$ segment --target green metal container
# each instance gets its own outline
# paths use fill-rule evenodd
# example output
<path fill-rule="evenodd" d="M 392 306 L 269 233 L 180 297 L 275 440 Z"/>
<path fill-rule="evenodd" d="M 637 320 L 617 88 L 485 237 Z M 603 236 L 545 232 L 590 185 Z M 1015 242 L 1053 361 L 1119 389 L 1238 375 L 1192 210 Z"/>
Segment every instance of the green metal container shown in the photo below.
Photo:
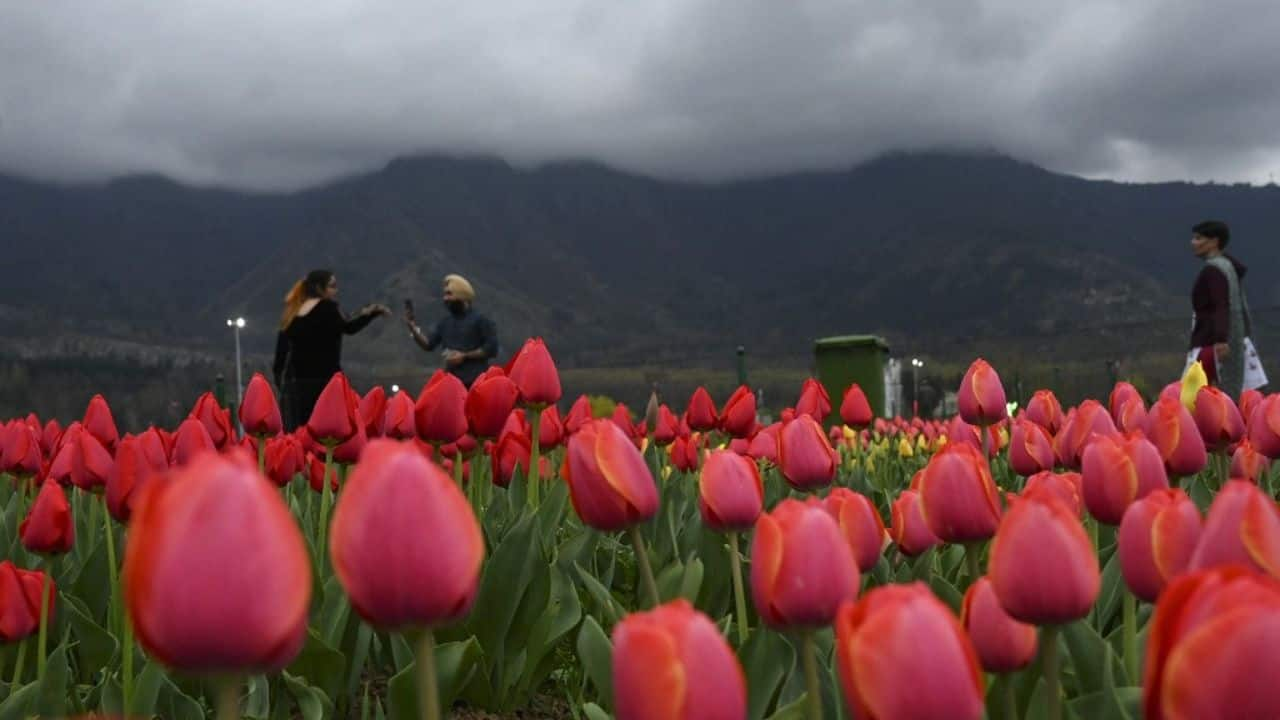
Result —
<path fill-rule="evenodd" d="M 866 395 L 874 415 L 878 417 L 884 417 L 886 402 L 885 367 L 889 357 L 889 346 L 882 337 L 871 335 L 848 335 L 817 339 L 814 348 L 817 377 L 829 394 L 834 405 L 832 415 L 828 420 L 831 425 L 839 421 L 838 409 L 845 390 L 853 383 L 857 383 Z"/>

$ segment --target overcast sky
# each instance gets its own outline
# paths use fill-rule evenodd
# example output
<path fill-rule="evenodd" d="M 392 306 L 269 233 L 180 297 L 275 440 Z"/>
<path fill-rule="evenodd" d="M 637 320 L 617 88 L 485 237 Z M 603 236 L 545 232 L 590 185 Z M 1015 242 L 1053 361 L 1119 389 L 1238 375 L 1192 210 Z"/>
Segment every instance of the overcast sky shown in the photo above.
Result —
<path fill-rule="evenodd" d="M 420 152 L 497 154 L 521 165 L 559 158 L 591 159 L 651 175 L 713 179 L 850 165 L 891 149 L 991 148 L 1059 171 L 1130 180 L 1180 179 L 1263 182 L 1280 170 L 1280 15 L 1276 0 L 821 0 L 478 0 L 474 2 L 411 0 L 202 0 L 0 0 L 0 171 L 51 179 L 95 179 L 136 172 L 160 172 L 188 182 L 251 188 L 292 188 L 379 166 L 398 155 Z"/>

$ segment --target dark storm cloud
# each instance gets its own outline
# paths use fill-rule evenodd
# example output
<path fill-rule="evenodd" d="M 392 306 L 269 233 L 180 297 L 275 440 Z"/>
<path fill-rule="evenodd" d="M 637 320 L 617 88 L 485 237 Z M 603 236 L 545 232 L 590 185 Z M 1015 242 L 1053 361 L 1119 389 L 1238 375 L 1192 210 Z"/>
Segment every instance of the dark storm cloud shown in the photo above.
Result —
<path fill-rule="evenodd" d="M 265 188 L 294 187 L 373 167 L 406 152 L 493 153 L 523 164 L 566 157 L 591 159 L 662 176 L 708 178 L 845 166 L 891 149 L 992 148 L 1058 170 L 1120 179 L 1203 179 L 1263 181 L 1280 166 L 1280 42 L 1280 14 L 1271 2 L 1083 1 L 880 0 L 811 2 L 764 0 L 526 1 L 462 3 L 412 1 L 354 2 L 80 2 L 0 2 L 0 171 L 58 179 L 98 178 L 132 172 L 160 172 L 191 182 Z"/>

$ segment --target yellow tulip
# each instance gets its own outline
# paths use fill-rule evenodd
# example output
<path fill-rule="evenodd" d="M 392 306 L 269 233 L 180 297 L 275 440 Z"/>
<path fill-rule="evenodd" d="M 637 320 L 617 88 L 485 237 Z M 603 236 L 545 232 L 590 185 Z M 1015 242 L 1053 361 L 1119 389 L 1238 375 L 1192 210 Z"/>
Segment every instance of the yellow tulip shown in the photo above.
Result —
<path fill-rule="evenodd" d="M 1182 378 L 1181 385 L 1180 400 L 1189 412 L 1194 413 L 1197 395 L 1200 389 L 1208 385 L 1208 379 L 1203 367 L 1199 361 L 1194 361 Z"/>
<path fill-rule="evenodd" d="M 898 451 L 900 457 L 905 458 L 913 457 L 914 453 L 912 444 L 906 437 L 902 437 L 900 441 Z"/>

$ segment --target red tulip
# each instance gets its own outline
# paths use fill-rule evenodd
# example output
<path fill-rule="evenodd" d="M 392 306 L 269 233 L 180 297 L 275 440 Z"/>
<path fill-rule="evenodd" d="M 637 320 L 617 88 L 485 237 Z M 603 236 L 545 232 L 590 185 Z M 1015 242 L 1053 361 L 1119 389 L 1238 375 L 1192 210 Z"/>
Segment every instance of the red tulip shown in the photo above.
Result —
<path fill-rule="evenodd" d="M 245 390 L 242 403 L 238 411 L 241 426 L 246 434 L 260 436 L 275 435 L 281 433 L 283 426 L 280 409 L 273 391 L 269 383 L 261 373 L 254 373 Z"/>
<path fill-rule="evenodd" d="M 1183 405 L 1177 399 L 1163 398 L 1155 404 L 1148 415 L 1146 434 L 1159 451 L 1169 474 L 1175 476 L 1189 476 L 1200 472 L 1207 463 L 1206 448 L 1192 417 Z"/>
<path fill-rule="evenodd" d="M 467 433 L 468 425 L 465 410 L 467 390 L 458 377 L 443 370 L 437 370 L 424 387 L 415 404 L 415 426 L 419 437 L 427 443 L 441 444 L 454 442 Z"/>
<path fill-rule="evenodd" d="M 1143 688 L 1143 709 L 1147 720 L 1166 718 L 1280 718 L 1280 688 L 1268 670 L 1280 640 L 1280 583 L 1235 565 L 1194 573 L 1175 579 L 1161 596 L 1149 630 Z"/>
<path fill-rule="evenodd" d="M 659 406 L 657 422 L 654 428 L 654 442 L 659 446 L 665 446 L 671 444 L 679 434 L 679 420 L 671 411 L 666 404 Z"/>
<path fill-rule="evenodd" d="M 612 665 L 614 698 L 618 720 L 739 720 L 747 716 L 747 694 L 745 677 L 736 657 L 712 621 L 696 610 L 683 598 L 651 610 L 629 615 L 614 628 Z"/>
<path fill-rule="evenodd" d="M 504 432 L 493 448 L 492 456 L 493 478 L 493 483 L 501 487 L 508 487 L 518 466 L 525 475 L 527 480 L 531 459 L 531 442 L 527 435 L 516 432 Z"/>
<path fill-rule="evenodd" d="M 471 432 L 476 436 L 482 438 L 493 438 L 498 436 L 515 406 L 520 393 L 514 382 L 502 372 L 501 368 L 494 366 L 478 378 L 467 392 L 465 403 L 465 415 Z"/>
<path fill-rule="evenodd" d="M 295 437 L 291 435 L 281 435 L 267 440 L 265 450 L 265 461 L 267 477 L 280 488 L 288 485 L 298 473 L 303 471 L 306 460 L 305 451 Z"/>
<path fill-rule="evenodd" d="M 1250 417 L 1248 439 L 1256 450 L 1272 460 L 1280 459 L 1280 394 L 1273 394 L 1258 402 Z"/>
<path fill-rule="evenodd" d="M 823 501 L 825 507 L 837 521 L 842 534 L 848 542 L 860 571 L 866 573 L 874 569 L 879 560 L 888 535 L 878 511 L 868 498 L 847 488 L 836 487 Z"/>
<path fill-rule="evenodd" d="M 180 424 L 175 436 L 172 454 L 170 459 L 171 465 L 178 466 L 186 465 L 196 456 L 206 451 L 214 451 L 216 447 L 204 424 L 194 417 L 189 417 Z"/>
<path fill-rule="evenodd" d="M 1233 455 L 1230 471 L 1230 477 L 1246 479 L 1256 484 L 1265 476 L 1269 468 L 1269 460 L 1263 455 L 1255 450 L 1250 442 L 1246 439 L 1240 443 Z"/>
<path fill-rule="evenodd" d="M 94 395 L 87 406 L 85 414 L 81 424 L 85 430 L 95 437 L 104 448 L 110 453 L 114 452 L 120 436 L 112 413 L 105 399 L 100 395 Z"/>
<path fill-rule="evenodd" d="M 961 416 L 968 424 L 984 427 L 1000 421 L 1007 417 L 1006 396 L 998 374 L 986 361 L 979 359 L 973 362 L 964 377 L 957 395 L 957 405 Z"/>
<path fill-rule="evenodd" d="M 745 384 L 735 390 L 723 407 L 720 419 L 720 429 L 734 438 L 748 438 L 755 428 L 757 411 L 755 394 Z"/>
<path fill-rule="evenodd" d="M 206 453 L 174 473 L 171 480 L 150 483 L 134 514 L 122 574 L 127 609 L 141 646 L 155 659 L 172 668 L 188 672 L 276 672 L 292 661 L 306 640 L 312 573 L 304 541 L 292 515 L 275 489 L 246 461 L 238 456 L 223 457 Z M 372 528 L 385 528 L 386 518 Z"/>
<path fill-rule="evenodd" d="M 506 369 L 507 374 L 519 389 L 521 403 L 538 408 L 558 402 L 562 393 L 558 371 L 546 346 L 541 338 L 532 338 L 527 340 L 522 348 L 511 360 Z"/>
<path fill-rule="evenodd" d="M 564 424 L 566 432 L 571 435 L 575 433 L 584 425 L 593 419 L 592 410 L 588 396 L 584 394 L 578 397 L 572 405 L 568 414 L 566 415 Z"/>
<path fill-rule="evenodd" d="M 74 544 L 75 534 L 75 525 L 67 497 L 61 486 L 57 482 L 47 481 L 42 483 L 39 492 L 26 517 L 20 525 L 19 532 L 21 543 L 28 551 L 43 554 L 60 554 L 70 551 Z"/>
<path fill-rule="evenodd" d="M 1135 596 L 1149 602 L 1155 602 L 1159 594 L 1172 579 L 1187 569 L 1202 532 L 1202 520 L 1199 511 L 1182 489 L 1164 489 L 1155 491 L 1130 505 L 1122 520 L 1117 537 L 1117 544 L 1124 580 Z"/>
<path fill-rule="evenodd" d="M 891 504 L 891 522 L 890 533 L 893 540 L 903 555 L 914 557 L 943 542 L 933 533 L 924 517 L 919 494 L 916 490 L 903 490 Z"/>
<path fill-rule="evenodd" d="M 560 446 L 564 442 L 565 436 L 564 428 L 558 409 L 555 405 L 550 405 L 541 411 L 539 427 L 539 441 L 541 450 L 545 452 Z"/>
<path fill-rule="evenodd" d="M 1038 644 L 1036 626 L 1014 620 L 1000 605 L 989 579 L 984 576 L 970 585 L 964 597 L 961 614 L 961 622 L 967 632 L 984 670 L 993 673 L 1007 673 L 1019 670 L 1029 665 L 1035 658 Z"/>
<path fill-rule="evenodd" d="M 1238 406 L 1241 415 L 1247 424 L 1252 417 L 1253 412 L 1262 401 L 1264 397 L 1261 392 L 1256 389 L 1250 389 L 1242 392 Z"/>
<path fill-rule="evenodd" d="M 1029 497 L 1013 498 L 991 545 L 988 574 L 1001 605 L 1011 617 L 1020 621 L 1039 625 L 1068 623 L 1086 616 L 1100 591 L 1101 582 L 1098 560 L 1090 540 L 1079 519 L 1066 504 L 1047 494 L 1036 494 Z"/>
<path fill-rule="evenodd" d="M 335 448 L 332 459 L 334 462 L 349 465 L 356 463 L 369 440 L 362 422 L 358 427 L 356 434 Z"/>
<path fill-rule="evenodd" d="M 1193 418 L 1207 449 L 1212 450 L 1223 450 L 1239 442 L 1245 435 L 1245 425 L 1239 411 L 1229 396 L 1214 386 L 1205 386 L 1197 393 Z"/>
<path fill-rule="evenodd" d="M 18 568 L 10 560 L 0 561 L 0 643 L 17 643 L 35 633 L 39 627 L 41 602 L 44 592 L 45 573 L 40 571 L 30 571 Z M 49 588 L 47 614 L 50 625 L 54 614 L 57 592 L 53 579 L 48 578 Z"/>
<path fill-rule="evenodd" d="M 1039 472 L 1053 469 L 1055 461 L 1051 438 L 1041 426 L 1024 418 L 1020 418 L 1014 423 L 1011 435 L 1009 455 L 1010 466 L 1019 475 L 1025 477 L 1033 475 Z"/>
<path fill-rule="evenodd" d="M 323 493 L 324 488 L 325 468 L 325 461 L 313 453 L 307 453 L 305 463 L 308 482 L 312 490 L 318 493 Z M 338 470 L 337 464 L 330 464 L 328 478 L 331 490 L 336 493 L 339 489 Z"/>
<path fill-rule="evenodd" d="M 1059 473 L 1045 471 L 1034 475 L 1028 478 L 1021 493 L 1024 498 L 1040 492 L 1052 494 L 1071 508 L 1078 517 L 1082 517 L 1085 509 L 1083 501 L 1083 480 L 1080 474 L 1071 472 Z"/>
<path fill-rule="evenodd" d="M 1144 431 L 1147 423 L 1147 411 L 1144 403 L 1139 399 L 1131 399 L 1123 405 L 1119 411 L 1119 415 L 1115 420 L 1118 430 L 1127 433 L 1138 431 Z"/>
<path fill-rule="evenodd" d="M 1166 385 L 1161 391 L 1157 400 L 1163 400 L 1169 398 L 1178 399 L 1180 400 L 1182 388 L 1182 383 L 1179 379 Z"/>
<path fill-rule="evenodd" d="M 808 415 L 821 424 L 831 412 L 832 407 L 829 395 L 823 385 L 812 377 L 807 379 L 803 382 L 800 396 L 795 407 L 797 415 Z"/>
<path fill-rule="evenodd" d="M 62 452 L 70 452 L 71 472 L 71 482 L 84 491 L 97 491 L 104 487 L 114 462 L 111 455 L 90 432 L 81 432 L 74 441 L 66 446 Z"/>
<path fill-rule="evenodd" d="M 1114 422 L 1118 425 L 1121 421 L 1122 411 L 1127 404 L 1134 400 L 1145 405 L 1141 395 L 1131 383 L 1120 381 L 1114 387 L 1109 397 L 1108 410 Z"/>
<path fill-rule="evenodd" d="M 795 419 L 784 424 L 778 436 L 778 462 L 783 475 L 791 486 L 801 490 L 809 490 L 828 485 L 834 480 L 837 468 L 837 456 L 817 421 L 807 415 L 798 415 Z"/>
<path fill-rule="evenodd" d="M 1280 511 L 1273 500 L 1258 487 L 1244 480 L 1231 480 L 1225 484 L 1210 506 L 1204 528 L 1188 567 L 1193 571 L 1231 563 L 1245 564 L 1256 570 L 1280 577 Z"/>
<path fill-rule="evenodd" d="M 710 529 L 719 532 L 733 532 L 749 530 L 755 523 L 763 508 L 763 485 L 757 466 L 749 459 L 728 451 L 719 450 L 709 453 L 703 467 L 699 482 L 699 507 L 704 524 Z"/>
<path fill-rule="evenodd" d="M 621 429 L 609 420 L 594 420 L 584 426 L 570 438 L 565 459 L 565 478 L 568 484 L 572 503 L 583 523 L 600 531 L 621 530 L 648 519 L 656 513 L 658 506 L 657 488 L 646 464 L 639 451 Z"/>
<path fill-rule="evenodd" d="M 844 424 L 852 428 L 861 429 L 868 427 L 875 420 L 867 398 L 859 385 L 855 383 L 845 390 L 840 409 L 841 418 Z"/>
<path fill-rule="evenodd" d="M 1060 431 L 1061 447 L 1054 446 L 1062 464 L 1074 470 L 1082 470 L 1083 453 L 1095 436 L 1115 436 L 1117 431 L 1109 413 L 1096 400 L 1085 400 L 1075 411 Z"/>
<path fill-rule="evenodd" d="M 207 392 L 199 397 L 189 416 L 200 421 L 204 426 L 216 448 L 221 450 L 234 440 L 234 431 L 231 424 L 229 411 L 221 407 L 212 392 Z"/>
<path fill-rule="evenodd" d="M 333 448 L 346 441 L 356 434 L 362 422 L 359 412 L 358 401 L 352 401 L 356 397 L 343 373 L 339 372 L 332 377 L 322 391 L 306 424 L 307 433 L 314 441 Z"/>
<path fill-rule="evenodd" d="M 127 434 L 119 443 L 115 459 L 105 484 L 105 498 L 108 510 L 113 518 L 122 523 L 128 523 L 130 519 L 136 499 L 140 495 L 141 489 L 153 476 L 167 471 L 168 467 L 162 458 L 157 459 L 149 456 L 142 439 Z"/>
<path fill-rule="evenodd" d="M 44 459 L 41 444 L 40 434 L 25 423 L 18 423 L 7 433 L 4 447 L 0 449 L 0 471 L 16 476 L 33 477 L 39 474 L 43 466 Z"/>
<path fill-rule="evenodd" d="M 718 415 L 714 402 L 705 387 L 699 386 L 695 390 L 688 403 L 685 416 L 691 429 L 699 432 L 703 432 L 715 429 L 718 424 Z"/>
<path fill-rule="evenodd" d="M 1048 390 L 1037 390 L 1029 401 L 1024 413 L 1027 419 L 1039 425 L 1051 435 L 1056 434 L 1060 428 L 1064 419 L 1062 407 L 1053 392 Z"/>
<path fill-rule="evenodd" d="M 891 585 L 870 590 L 859 603 L 845 603 L 836 622 L 836 654 L 839 676 L 851 714 L 861 718 L 947 718 L 951 720 L 977 720 L 983 716 L 983 677 L 975 650 L 956 617 L 923 583 Z"/>
<path fill-rule="evenodd" d="M 416 437 L 416 427 L 414 417 L 414 399 L 402 389 L 389 399 L 385 408 L 380 434 L 381 436 L 399 440 L 408 440 Z"/>
<path fill-rule="evenodd" d="M 1118 525 L 1129 505 L 1153 491 L 1170 487 L 1159 451 L 1139 432 L 1124 437 L 1098 436 L 1084 450 L 1082 467 L 1083 495 L 1086 507 L 1098 521 L 1110 525 Z"/>
<path fill-rule="evenodd" d="M 359 406 L 360 417 L 367 438 L 372 439 L 381 436 L 382 428 L 386 412 L 387 400 L 386 392 L 382 386 L 375 386 L 364 396 L 360 399 Z"/>
<path fill-rule="evenodd" d="M 699 453 L 697 441 L 691 438 L 679 437 L 669 447 L 670 460 L 673 467 L 682 472 L 692 472 L 697 470 L 699 465 Z"/>
<path fill-rule="evenodd" d="M 611 416 L 611 420 L 629 439 L 633 439 L 636 435 L 636 429 L 629 408 L 623 403 L 617 403 Z"/>
<path fill-rule="evenodd" d="M 450 477 L 410 447 L 388 440 L 371 441 L 363 458 L 347 480 L 334 512 L 328 547 L 335 572 L 358 614 L 377 628 L 433 627 L 450 623 L 466 615 L 476 597 L 485 543 L 468 501 Z"/>
<path fill-rule="evenodd" d="M 809 503 L 787 498 L 770 513 L 762 514 L 757 521 L 752 549 L 751 582 L 755 606 L 762 620 L 775 629 L 823 627 L 832 623 L 840 604 L 856 599 L 860 580 L 858 568 L 848 543 L 842 536 L 838 524 L 815 498 Z"/>
<path fill-rule="evenodd" d="M 964 444 L 949 444 L 932 457 L 920 477 L 919 491 L 921 496 L 923 513 L 933 534 L 943 541 L 961 543 L 989 539 L 1000 523 L 1001 512 L 995 484 L 986 461 L 981 453 Z"/>

